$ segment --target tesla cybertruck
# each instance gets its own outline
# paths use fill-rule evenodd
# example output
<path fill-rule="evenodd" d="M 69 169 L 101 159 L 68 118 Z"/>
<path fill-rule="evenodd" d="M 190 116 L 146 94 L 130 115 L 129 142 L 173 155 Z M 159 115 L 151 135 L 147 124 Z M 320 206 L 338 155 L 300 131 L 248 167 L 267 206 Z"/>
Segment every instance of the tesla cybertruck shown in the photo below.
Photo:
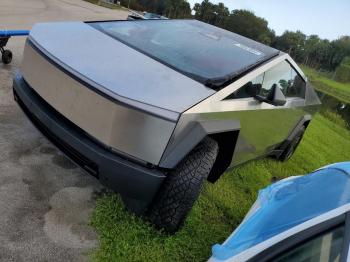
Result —
<path fill-rule="evenodd" d="M 271 156 L 284 161 L 292 156 L 320 102 L 315 92 L 309 85 L 303 73 L 289 55 L 267 46 L 233 33 L 195 20 L 141 20 L 133 21 L 77 22 L 42 23 L 34 26 L 26 42 L 21 70 L 14 78 L 14 98 L 34 124 L 55 144 L 80 166 L 100 179 L 102 183 L 119 193 L 127 207 L 138 214 L 145 214 L 155 226 L 172 233 L 180 227 L 198 196 L 204 180 L 215 182 L 227 169 L 263 156 Z"/>

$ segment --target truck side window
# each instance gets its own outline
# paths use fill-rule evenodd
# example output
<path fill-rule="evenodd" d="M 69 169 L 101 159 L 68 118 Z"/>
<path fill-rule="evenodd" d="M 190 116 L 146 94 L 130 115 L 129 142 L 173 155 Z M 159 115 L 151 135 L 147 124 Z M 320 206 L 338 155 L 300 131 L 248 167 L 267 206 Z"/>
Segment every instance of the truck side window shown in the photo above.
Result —
<path fill-rule="evenodd" d="M 305 90 L 306 84 L 302 77 L 297 73 L 287 61 L 283 61 L 277 65 L 269 70 L 265 74 L 264 81 L 262 86 L 261 95 L 266 96 L 271 88 L 275 85 L 281 89 L 283 93 L 286 97 L 298 97 L 305 98 Z"/>
<path fill-rule="evenodd" d="M 263 96 L 267 96 L 272 87 L 276 85 L 278 87 L 282 90 L 283 94 L 287 97 L 299 97 L 304 98 L 305 94 L 306 84 L 304 80 L 293 68 L 287 61 L 283 61 L 272 68 L 261 74 L 249 82 L 227 97 L 226 96 L 225 100 L 232 99 L 236 99 L 254 97 L 257 93 Z"/>
<path fill-rule="evenodd" d="M 292 70 L 291 72 L 291 66 L 285 60 L 277 65 L 265 72 L 264 82 L 263 83 L 261 93 L 262 96 L 267 96 L 272 87 L 276 85 L 280 88 L 285 95 L 287 94 L 288 87 L 290 83 Z"/>
<path fill-rule="evenodd" d="M 253 97 L 260 92 L 262 85 L 264 77 L 264 74 L 260 74 L 260 75 L 250 81 L 237 90 L 233 93 L 227 97 L 226 96 L 225 100 L 232 99 L 236 99 Z"/>

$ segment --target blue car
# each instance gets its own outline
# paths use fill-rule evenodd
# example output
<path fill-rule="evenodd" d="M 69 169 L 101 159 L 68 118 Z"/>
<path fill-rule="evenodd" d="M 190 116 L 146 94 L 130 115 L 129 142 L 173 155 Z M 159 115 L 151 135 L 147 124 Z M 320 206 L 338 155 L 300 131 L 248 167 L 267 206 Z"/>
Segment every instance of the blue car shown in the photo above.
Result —
<path fill-rule="evenodd" d="M 260 191 L 257 200 L 241 224 L 223 244 L 217 244 L 213 246 L 210 262 L 228 261 L 232 262 L 255 261 L 297 262 L 302 261 L 308 262 L 321 261 L 350 261 L 349 251 L 350 239 L 350 162 L 344 162 L 323 167 L 305 176 L 297 176 L 288 178 L 271 185 Z"/>

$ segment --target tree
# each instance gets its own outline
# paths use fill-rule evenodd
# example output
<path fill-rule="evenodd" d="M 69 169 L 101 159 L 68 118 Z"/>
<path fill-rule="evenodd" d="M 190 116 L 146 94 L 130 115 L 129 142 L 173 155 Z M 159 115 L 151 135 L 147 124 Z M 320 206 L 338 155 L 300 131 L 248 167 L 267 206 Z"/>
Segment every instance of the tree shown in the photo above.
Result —
<path fill-rule="evenodd" d="M 331 42 L 332 49 L 329 61 L 329 67 L 332 71 L 333 70 L 340 65 L 342 61 L 346 56 L 350 56 L 350 36 L 343 36 L 338 39 Z"/>
<path fill-rule="evenodd" d="M 260 42 L 267 44 L 271 44 L 274 38 L 275 34 L 273 30 L 268 27 L 268 22 L 264 19 L 255 15 L 253 12 L 246 10 L 235 10 L 231 12 L 226 25 L 226 29 Z"/>
<path fill-rule="evenodd" d="M 226 24 L 227 20 L 228 16 L 229 18 L 230 13 L 229 9 L 222 3 L 221 2 L 219 3 L 213 7 L 214 11 L 214 23 L 212 23 L 216 26 L 224 28 Z"/>
<path fill-rule="evenodd" d="M 202 21 L 207 23 L 214 24 L 215 12 L 215 5 L 213 5 L 209 0 L 205 0 L 200 4 L 196 3 L 194 7 L 195 14 L 195 18 Z"/>
<path fill-rule="evenodd" d="M 286 31 L 280 36 L 276 37 L 272 45 L 276 48 L 285 52 L 286 52 L 293 57 L 298 61 L 302 61 L 305 49 L 306 35 L 299 31 L 294 32 L 290 31 Z"/>
<path fill-rule="evenodd" d="M 336 68 L 335 73 L 335 77 L 334 75 L 335 80 L 339 81 L 340 82 L 350 82 L 350 56 L 346 56 L 348 57 L 345 57 L 340 65 Z"/>

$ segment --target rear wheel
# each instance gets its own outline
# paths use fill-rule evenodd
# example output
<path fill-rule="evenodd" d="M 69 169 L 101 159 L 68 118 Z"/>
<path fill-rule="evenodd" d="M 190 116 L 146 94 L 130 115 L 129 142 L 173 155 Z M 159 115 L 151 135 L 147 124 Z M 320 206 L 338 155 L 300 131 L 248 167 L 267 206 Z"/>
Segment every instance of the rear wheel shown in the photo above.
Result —
<path fill-rule="evenodd" d="M 149 220 L 159 229 L 163 229 L 169 233 L 175 233 L 183 223 L 186 217 L 199 195 L 203 183 L 209 174 L 211 169 L 213 166 L 218 153 L 218 145 L 216 141 L 208 137 L 207 137 L 198 145 L 194 149 L 185 159 L 181 161 L 177 167 L 172 171 L 168 175 L 150 208 L 149 213 Z"/>
<path fill-rule="evenodd" d="M 287 161 L 288 160 L 292 157 L 294 153 L 301 141 L 305 132 L 305 128 L 304 126 L 300 128 L 298 132 L 290 143 L 283 152 L 279 158 L 279 160 L 283 161 Z"/>
<path fill-rule="evenodd" d="M 9 50 L 3 50 L 2 55 L 2 62 L 5 64 L 7 64 L 11 63 L 12 59 L 12 52 Z"/>

